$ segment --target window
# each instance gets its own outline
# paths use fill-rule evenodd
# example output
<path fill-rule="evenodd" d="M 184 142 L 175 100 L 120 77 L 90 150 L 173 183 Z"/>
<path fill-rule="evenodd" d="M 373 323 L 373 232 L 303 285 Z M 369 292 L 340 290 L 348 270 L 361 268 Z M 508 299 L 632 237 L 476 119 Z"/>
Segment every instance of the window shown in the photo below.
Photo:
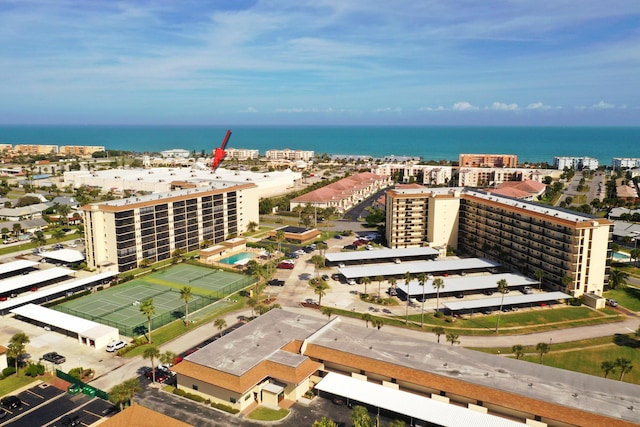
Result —
<path fill-rule="evenodd" d="M 192 385 L 192 389 L 197 391 L 198 390 L 198 386 L 194 384 Z"/>

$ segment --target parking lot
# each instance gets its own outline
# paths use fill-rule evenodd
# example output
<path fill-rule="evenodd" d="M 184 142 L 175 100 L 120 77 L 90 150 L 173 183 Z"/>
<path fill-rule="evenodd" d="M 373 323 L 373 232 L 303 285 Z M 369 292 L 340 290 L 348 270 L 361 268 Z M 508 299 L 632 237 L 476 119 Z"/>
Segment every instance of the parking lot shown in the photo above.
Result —
<path fill-rule="evenodd" d="M 61 420 L 64 415 L 77 415 L 82 425 L 90 425 L 113 412 L 113 404 L 98 398 L 94 398 L 81 394 L 73 396 L 54 386 L 44 383 L 12 395 L 20 399 L 21 405 L 15 409 L 4 409 L 7 413 L 6 417 L 0 421 L 0 426 L 39 426 L 64 427 Z"/>

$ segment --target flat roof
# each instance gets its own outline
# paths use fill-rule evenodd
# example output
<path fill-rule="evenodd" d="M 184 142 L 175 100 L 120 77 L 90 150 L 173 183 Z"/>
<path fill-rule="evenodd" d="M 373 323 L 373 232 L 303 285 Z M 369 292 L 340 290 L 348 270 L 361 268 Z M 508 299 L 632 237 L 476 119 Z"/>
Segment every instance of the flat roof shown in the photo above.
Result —
<path fill-rule="evenodd" d="M 28 274 L 11 277 L 0 281 L 0 293 L 8 293 L 18 289 L 36 285 L 68 275 L 75 274 L 75 271 L 61 267 L 55 267 L 36 271 L 34 271 Z"/>
<path fill-rule="evenodd" d="M 0 302 L 0 313 L 1 313 L 8 309 L 26 304 L 32 301 L 51 296 L 59 293 L 73 290 L 87 285 L 93 283 L 117 276 L 117 272 L 108 271 L 108 272 L 99 273 L 88 277 L 58 284 L 41 289 L 36 292 L 29 292 L 15 298 L 11 298 L 6 301 Z"/>
<path fill-rule="evenodd" d="M 444 426 L 471 426 L 494 427 L 511 427 L 522 426 L 526 424 L 487 414 L 436 400 L 426 397 L 339 374 L 330 371 L 315 387 L 316 389 L 358 401 L 375 407 L 384 409 L 408 416 L 412 418 Z"/>
<path fill-rule="evenodd" d="M 327 253 L 326 252 L 325 257 L 328 262 L 339 262 L 348 261 L 367 260 L 391 258 L 398 258 L 424 256 L 436 256 L 440 253 L 433 248 L 427 247 L 417 247 L 419 248 L 377 249 L 366 251 L 343 252 Z"/>
<path fill-rule="evenodd" d="M 277 360 L 282 363 L 287 362 L 293 366 L 297 366 L 308 357 L 294 354 L 292 356 L 284 355 L 280 349 L 286 344 L 295 339 L 302 341 L 326 324 L 326 320 L 307 316 L 296 316 L 279 309 L 270 312 L 258 318 L 271 319 L 267 322 L 260 322 L 252 321 L 186 357 L 188 361 L 220 371 L 234 375 L 242 375 L 266 359 Z"/>
<path fill-rule="evenodd" d="M 110 327 L 102 324 L 78 317 L 33 304 L 26 305 L 12 309 L 11 312 L 19 316 L 30 319 L 61 329 L 96 339 L 108 334 L 113 334 L 115 329 L 116 334 L 119 335 L 117 328 Z"/>
<path fill-rule="evenodd" d="M 505 296 L 504 299 L 503 306 L 507 306 L 519 304 L 534 303 L 571 298 L 571 295 L 557 291 L 547 292 L 509 296 Z M 490 307 L 499 307 L 503 297 L 492 297 L 491 298 L 471 299 L 462 301 L 446 302 L 442 305 L 451 311 L 466 310 Z"/>
<path fill-rule="evenodd" d="M 370 264 L 363 266 L 348 266 L 339 268 L 340 273 L 344 275 L 346 279 L 352 279 L 364 277 L 389 276 L 401 276 L 408 272 L 412 274 L 427 273 L 435 274 L 441 272 L 449 272 L 492 268 L 499 267 L 500 263 L 491 260 L 480 258 L 468 258 L 462 259 L 435 261 L 418 261 L 406 262 L 399 264 L 392 263 Z"/>
<path fill-rule="evenodd" d="M 85 258 L 81 251 L 70 249 L 61 249 L 57 250 L 49 251 L 39 254 L 41 257 L 56 260 L 67 263 L 71 263 L 83 261 Z"/>
<path fill-rule="evenodd" d="M 33 261 L 25 260 L 18 260 L 11 262 L 0 264 L 0 275 L 6 274 L 28 268 L 38 265 L 38 263 Z"/>
<path fill-rule="evenodd" d="M 497 289 L 497 282 L 502 279 L 506 280 L 510 288 L 525 286 L 538 286 L 539 282 L 535 280 L 522 275 L 510 273 L 505 273 L 501 274 L 490 274 L 478 276 L 469 276 L 452 278 L 444 277 L 443 280 L 444 287 L 440 288 L 440 294 L 446 293 L 468 291 L 487 289 Z M 404 281 L 399 281 L 396 285 L 396 287 L 411 296 L 423 295 L 428 296 L 436 295 L 437 291 L 433 287 L 433 278 L 429 278 L 425 284 L 424 288 L 420 285 L 418 280 L 412 280 L 409 284 L 407 292 L 407 286 Z"/>

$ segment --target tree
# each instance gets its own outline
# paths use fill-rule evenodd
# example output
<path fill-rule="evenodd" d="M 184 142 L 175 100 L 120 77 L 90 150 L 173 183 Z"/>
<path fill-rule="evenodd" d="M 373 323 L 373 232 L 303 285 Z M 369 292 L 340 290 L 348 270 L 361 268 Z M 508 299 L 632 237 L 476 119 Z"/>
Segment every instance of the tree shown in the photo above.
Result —
<path fill-rule="evenodd" d="M 124 382 L 113 387 L 109 392 L 109 399 L 113 404 L 118 404 L 122 411 L 124 404 L 130 401 L 136 393 L 142 390 L 141 389 L 138 378 L 133 378 Z"/>
<path fill-rule="evenodd" d="M 323 267 L 324 267 L 325 259 L 323 256 L 316 254 L 311 257 L 311 262 L 313 263 L 314 267 L 314 271 L 315 277 L 319 277 L 319 269 Z"/>
<path fill-rule="evenodd" d="M 314 287 L 314 293 L 319 296 L 318 305 L 321 306 L 321 301 L 322 297 L 326 295 L 326 291 L 329 287 L 327 283 L 324 280 L 320 279 L 316 285 Z"/>
<path fill-rule="evenodd" d="M 392 286 L 390 287 L 396 288 L 397 283 L 397 279 L 395 277 L 391 277 L 388 281 L 388 283 Z"/>
<path fill-rule="evenodd" d="M 367 276 L 360 278 L 360 283 L 363 284 L 364 284 L 364 294 L 367 294 L 367 285 L 371 283 L 371 279 Z"/>
<path fill-rule="evenodd" d="M 22 227 L 20 223 L 16 223 L 12 225 L 12 230 L 15 236 L 18 237 L 22 232 Z"/>
<path fill-rule="evenodd" d="M 437 342 L 440 343 L 440 336 L 444 334 L 446 332 L 444 328 L 440 326 L 435 326 L 437 327 L 432 328 L 432 332 L 437 336 Z"/>
<path fill-rule="evenodd" d="M 534 277 L 538 280 L 539 284 L 539 289 L 541 289 L 542 281 L 546 273 L 543 270 L 539 269 L 534 272 Z"/>
<path fill-rule="evenodd" d="M 323 258 L 324 260 L 326 251 L 328 249 L 328 245 L 326 242 L 322 241 L 321 241 L 316 244 L 317 249 L 318 249 L 320 254 Z"/>
<path fill-rule="evenodd" d="M 156 383 L 155 382 L 155 366 L 154 361 L 160 357 L 160 352 L 157 346 L 149 346 L 144 349 L 143 354 L 143 358 L 145 359 L 149 359 L 151 364 L 152 374 L 152 382 Z"/>
<path fill-rule="evenodd" d="M 439 311 L 439 295 L 440 289 L 444 288 L 445 287 L 443 279 L 440 277 L 438 277 L 433 280 L 432 287 L 436 290 L 437 302 L 437 306 L 436 311 Z"/>
<path fill-rule="evenodd" d="M 406 427 L 406 425 L 405 421 L 396 419 L 390 422 L 387 427 Z"/>
<path fill-rule="evenodd" d="M 277 243 L 278 247 L 278 252 L 281 253 L 282 253 L 282 243 L 285 239 L 285 232 L 282 230 L 277 230 L 275 234 L 275 239 Z"/>
<path fill-rule="evenodd" d="M 372 427 L 372 421 L 370 416 L 366 407 L 360 406 L 359 405 L 353 407 L 351 414 L 351 419 L 354 427 Z"/>
<path fill-rule="evenodd" d="M 512 352 L 516 355 L 516 359 L 518 360 L 525 354 L 524 350 L 524 346 L 519 344 L 517 344 L 512 346 Z"/>
<path fill-rule="evenodd" d="M 501 302 L 498 314 L 495 332 L 497 333 L 498 331 L 501 314 L 503 306 L 504 298 L 505 294 L 509 292 L 508 281 L 507 283 L 506 279 L 502 279 L 497 282 L 497 289 L 500 294 L 501 292 Z"/>
<path fill-rule="evenodd" d="M 405 324 L 408 324 L 408 313 L 410 300 L 409 285 L 412 279 L 411 273 L 407 271 L 404 275 L 403 277 L 405 281 L 406 288 L 406 311 Z"/>
<path fill-rule="evenodd" d="M 224 318 L 218 318 L 214 321 L 214 325 L 218 330 L 220 335 L 222 336 L 222 331 L 227 325 L 227 324 Z"/>
<path fill-rule="evenodd" d="M 15 364 L 16 374 L 19 378 L 19 363 L 20 357 L 24 352 L 25 354 L 26 346 L 30 341 L 30 339 L 23 331 L 18 333 L 14 334 L 11 338 L 7 348 L 7 355 L 15 360 Z"/>
<path fill-rule="evenodd" d="M 185 250 L 178 248 L 172 252 L 172 261 L 170 261 L 174 264 L 178 263 L 182 261 L 182 256 Z"/>
<path fill-rule="evenodd" d="M 252 233 L 256 231 L 259 225 L 254 221 L 250 221 L 247 225 L 247 232 Z"/>
<path fill-rule="evenodd" d="M 332 313 L 333 315 L 334 310 L 332 307 L 328 307 L 328 306 L 326 307 L 322 307 L 321 312 L 322 314 L 327 316 L 330 320 Z"/>
<path fill-rule="evenodd" d="M 574 282 L 572 277 L 567 275 L 566 275 L 562 277 L 561 280 L 565 288 L 565 292 L 569 293 L 574 290 L 576 288 L 570 289 L 570 287 L 573 283 Z"/>
<path fill-rule="evenodd" d="M 338 427 L 338 424 L 332 420 L 324 416 L 319 420 L 315 420 L 311 427 Z"/>
<path fill-rule="evenodd" d="M 367 328 L 368 328 L 368 324 L 373 320 L 373 316 L 369 313 L 365 312 L 366 313 L 362 313 L 361 317 L 365 322 Z"/>
<path fill-rule="evenodd" d="M 175 364 L 176 359 L 177 357 L 176 353 L 173 352 L 169 350 L 168 350 L 159 355 L 159 359 L 162 364 L 170 366 L 174 364 Z"/>
<path fill-rule="evenodd" d="M 384 320 L 380 318 L 374 318 L 371 322 L 373 327 L 374 325 L 379 331 L 384 324 Z"/>
<path fill-rule="evenodd" d="M 140 305 L 140 312 L 146 316 L 148 321 L 148 342 L 152 343 L 151 334 L 151 321 L 152 317 L 156 314 L 156 309 L 152 299 L 148 299 L 143 301 Z"/>
<path fill-rule="evenodd" d="M 188 317 L 189 313 L 189 308 L 188 304 L 189 302 L 193 297 L 192 288 L 187 286 L 184 286 L 180 291 L 180 297 L 185 303 L 185 325 L 188 325 L 189 323 Z"/>
<path fill-rule="evenodd" d="M 637 264 L 640 259 L 640 249 L 636 248 L 630 251 L 630 257 L 631 259 L 636 261 L 636 265 Z"/>
<path fill-rule="evenodd" d="M 381 295 L 381 284 L 384 280 L 384 276 L 380 275 L 377 275 L 375 278 L 379 285 L 378 292 L 378 296 L 380 299 Z"/>
<path fill-rule="evenodd" d="M 543 342 L 536 344 L 536 349 L 540 356 L 540 364 L 544 363 L 543 362 L 544 355 L 550 351 L 550 347 L 548 343 Z"/>
<path fill-rule="evenodd" d="M 68 223 L 68 216 L 71 211 L 71 207 L 65 204 L 59 204 L 56 209 L 56 213 L 57 212 L 59 216 L 59 220 L 60 224 L 64 225 Z"/>
<path fill-rule="evenodd" d="M 451 346 L 455 345 L 453 344 L 458 344 L 460 343 L 459 336 L 458 334 L 451 332 L 450 332 L 446 334 L 446 337 L 447 341 L 451 343 Z"/>
<path fill-rule="evenodd" d="M 425 292 L 425 286 L 427 279 L 427 274 L 423 272 L 418 275 L 418 279 L 419 283 L 422 288 L 421 312 L 421 329 L 424 325 L 424 314 Z"/>
<path fill-rule="evenodd" d="M 607 378 L 609 374 L 613 374 L 615 371 L 617 367 L 616 363 L 612 361 L 603 361 L 601 364 L 601 368 L 604 372 L 604 378 Z"/>
<path fill-rule="evenodd" d="M 614 362 L 616 367 L 620 369 L 620 372 L 619 381 L 623 380 L 624 375 L 633 369 L 633 366 L 631 360 L 624 358 L 617 358 L 615 362 Z"/>
<path fill-rule="evenodd" d="M 30 241 L 38 247 L 44 246 L 46 243 L 46 238 L 44 237 L 44 233 L 41 231 L 36 231 Z"/>
<path fill-rule="evenodd" d="M 610 289 L 614 290 L 618 288 L 622 288 L 626 287 L 627 283 L 627 279 L 629 278 L 629 274 L 623 270 L 617 269 L 612 268 L 609 275 L 609 279 L 608 284 Z"/>
<path fill-rule="evenodd" d="M 61 242 L 59 241 L 67 234 L 61 229 L 57 229 L 53 231 L 52 236 L 57 242 Z"/>

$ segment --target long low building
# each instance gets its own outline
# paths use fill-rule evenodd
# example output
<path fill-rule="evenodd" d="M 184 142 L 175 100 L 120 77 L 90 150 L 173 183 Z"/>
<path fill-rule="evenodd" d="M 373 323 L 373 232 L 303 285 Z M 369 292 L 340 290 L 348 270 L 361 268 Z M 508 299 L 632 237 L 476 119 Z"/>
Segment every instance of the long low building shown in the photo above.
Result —
<path fill-rule="evenodd" d="M 29 274 L 11 277 L 0 281 L 0 295 L 29 289 L 33 287 L 37 287 L 67 276 L 75 275 L 75 271 L 61 267 L 52 268 L 34 271 Z"/>
<path fill-rule="evenodd" d="M 453 312 L 466 311 L 470 311 L 485 308 L 497 307 L 501 306 L 505 307 L 524 306 L 536 304 L 564 300 L 572 297 L 565 293 L 557 291 L 547 292 L 518 295 L 501 297 L 497 297 L 448 302 L 443 303 L 444 307 Z"/>
<path fill-rule="evenodd" d="M 339 268 L 340 273 L 347 279 L 357 279 L 365 277 L 373 278 L 378 276 L 387 277 L 402 277 L 407 273 L 414 275 L 422 273 L 434 275 L 476 271 L 488 271 L 500 267 L 498 262 L 480 258 L 470 258 L 466 259 L 462 259 L 435 261 L 421 261 L 401 263 L 400 264 L 392 263 L 379 264 L 362 266 L 344 267 Z"/>
<path fill-rule="evenodd" d="M 26 260 L 18 260 L 14 261 L 0 264 L 0 277 L 17 273 L 23 270 L 37 266 L 38 264 L 37 262 Z"/>
<path fill-rule="evenodd" d="M 640 407 L 640 386 L 633 384 L 564 370 L 418 339 L 397 333 L 391 325 L 380 329 L 342 321 L 338 316 L 328 321 L 323 317 L 310 316 L 278 309 L 270 311 L 188 356 L 173 368 L 177 373 L 177 388 L 243 410 L 255 403 L 277 406 L 285 399 L 295 401 L 319 384 L 332 372 L 451 404 L 438 414 L 421 415 L 399 403 L 387 409 L 425 425 L 430 420 L 440 425 L 507 425 L 486 423 L 456 423 L 456 417 L 474 417 L 465 411 L 462 415 L 453 407 L 473 411 L 485 411 L 512 421 L 538 426 L 584 426 L 631 427 L 640 424 L 640 412 L 633 409 Z M 354 399 L 356 404 L 365 400 L 381 409 L 394 402 L 381 402 L 363 395 L 360 401 L 349 388 L 326 386 L 327 392 Z"/>
<path fill-rule="evenodd" d="M 508 283 L 510 289 L 517 289 L 523 286 L 537 286 L 538 282 L 530 278 L 517 274 L 507 273 L 501 274 L 492 274 L 473 276 L 468 276 L 457 278 L 444 278 L 443 285 L 439 291 L 440 295 L 451 294 L 461 292 L 474 292 L 486 290 L 497 290 L 497 281 L 504 280 Z M 423 296 L 431 298 L 438 292 L 433 286 L 434 276 L 427 279 L 423 287 L 418 280 L 412 280 L 408 286 L 403 282 L 396 283 L 396 288 L 401 291 L 404 295 L 408 294 L 410 297 Z"/>
<path fill-rule="evenodd" d="M 346 264 L 358 262 L 358 263 L 375 261 L 374 262 L 386 261 L 390 262 L 396 259 L 403 261 L 410 260 L 424 260 L 437 258 L 439 254 L 438 250 L 428 247 L 418 247 L 416 248 L 380 249 L 365 251 L 343 252 L 326 253 L 325 258 L 329 264 L 345 263 Z"/>
<path fill-rule="evenodd" d="M 89 347 L 100 349 L 106 347 L 108 343 L 119 339 L 119 330 L 115 328 L 43 307 L 33 304 L 29 304 L 10 310 L 13 314 L 20 317 L 72 336 L 77 336 L 78 342 Z"/>

